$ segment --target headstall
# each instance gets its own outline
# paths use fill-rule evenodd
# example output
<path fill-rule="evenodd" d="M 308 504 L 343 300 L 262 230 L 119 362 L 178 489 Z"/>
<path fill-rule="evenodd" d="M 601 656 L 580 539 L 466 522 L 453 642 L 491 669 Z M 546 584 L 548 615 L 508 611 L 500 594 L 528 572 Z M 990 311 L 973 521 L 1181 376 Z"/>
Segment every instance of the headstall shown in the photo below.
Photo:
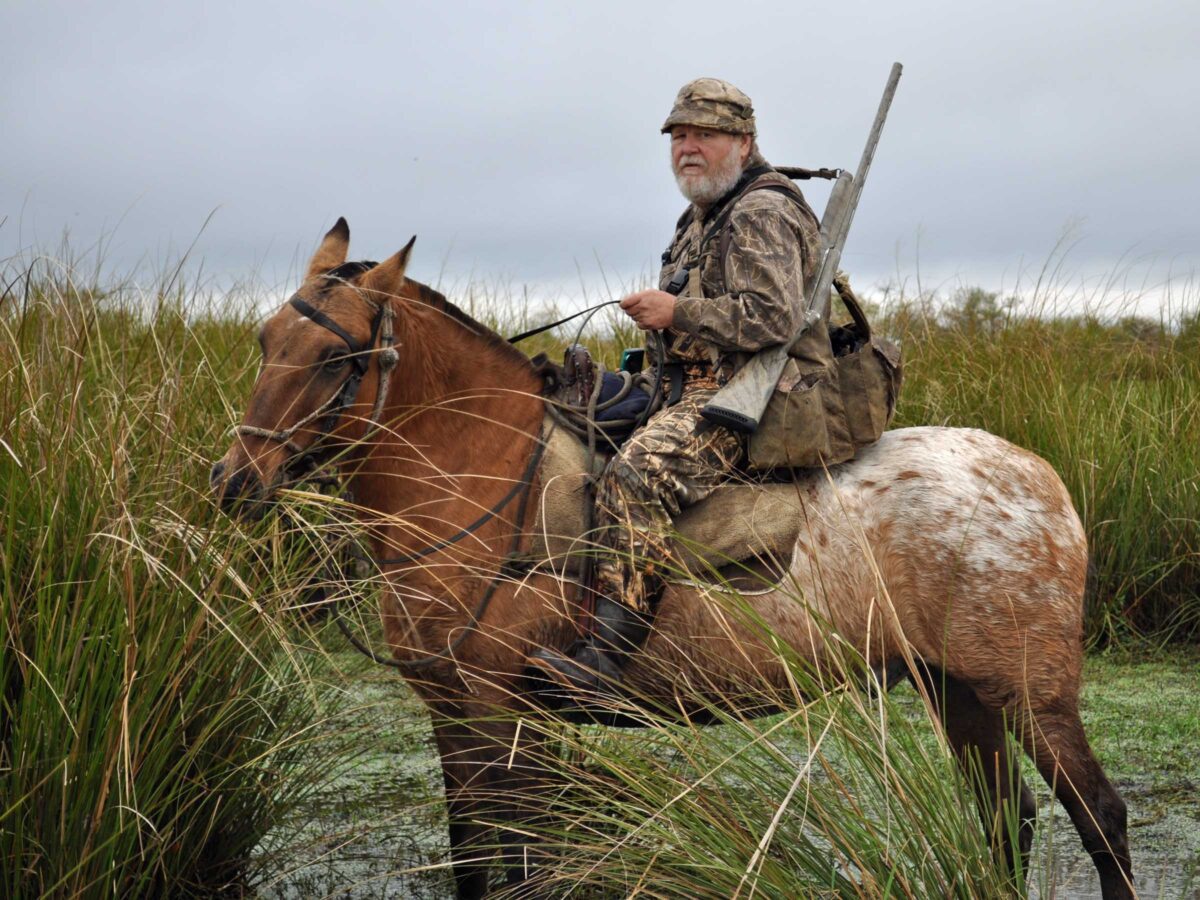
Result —
<path fill-rule="evenodd" d="M 366 345 L 361 344 L 335 321 L 294 294 L 288 303 L 303 316 L 339 337 L 347 346 L 352 370 L 340 388 L 326 402 L 288 428 L 273 430 L 242 424 L 233 429 L 236 434 L 263 438 L 281 443 L 299 457 L 312 455 L 315 444 L 320 442 L 320 437 L 308 448 L 300 447 L 293 438 L 297 431 L 324 416 L 324 420 L 318 427 L 324 436 L 334 430 L 343 412 L 354 404 L 373 355 L 379 362 L 379 385 L 364 440 L 372 435 L 380 426 L 380 418 L 388 391 L 391 374 L 398 362 L 398 354 L 394 346 L 394 309 L 389 299 L 377 304 L 368 300 L 375 308 L 370 338 Z M 378 340 L 379 350 L 372 353 Z"/>
<path fill-rule="evenodd" d="M 238 425 L 235 434 L 260 437 L 281 443 L 294 453 L 290 466 L 298 459 L 312 459 L 322 437 L 332 432 L 344 411 L 353 405 L 372 356 L 378 359 L 380 374 L 377 395 L 363 440 L 367 440 L 378 429 L 391 375 L 398 362 L 398 354 L 394 346 L 394 310 L 390 301 L 377 304 L 369 341 L 364 346 L 326 314 L 295 295 L 287 302 L 303 316 L 336 335 L 347 345 L 352 371 L 339 389 L 321 406 L 286 429 L 273 430 L 247 425 Z M 508 555 L 471 615 L 470 621 L 447 646 L 440 651 L 414 660 L 396 660 L 380 656 L 354 635 L 344 621 L 336 599 L 329 605 L 338 628 L 356 649 L 380 664 L 403 669 L 421 669 L 450 658 L 465 638 L 474 631 L 501 583 L 511 576 L 510 568 L 517 559 L 522 534 L 518 527 L 525 517 L 532 485 L 545 450 L 546 441 L 539 435 L 534 451 L 520 480 L 490 509 L 460 532 L 410 555 L 374 560 L 376 565 L 396 565 L 415 562 L 421 558 L 455 544 L 498 515 L 520 494 L 520 500 L 515 520 L 518 524 Z M 293 438 L 298 430 L 324 416 L 318 428 L 322 435 L 309 447 L 300 447 Z M 372 353 L 378 340 L 379 350 Z"/>

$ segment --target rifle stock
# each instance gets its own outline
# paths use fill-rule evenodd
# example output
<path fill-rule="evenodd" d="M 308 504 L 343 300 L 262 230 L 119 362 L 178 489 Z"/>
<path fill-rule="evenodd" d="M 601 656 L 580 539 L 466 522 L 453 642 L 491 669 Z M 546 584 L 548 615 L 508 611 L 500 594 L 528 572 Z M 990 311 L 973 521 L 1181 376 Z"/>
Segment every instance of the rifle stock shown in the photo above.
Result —
<path fill-rule="evenodd" d="M 790 348 L 823 311 L 866 177 L 903 68 L 897 61 L 892 68 L 858 168 L 854 176 L 844 172 L 835 184 L 821 221 L 822 259 L 811 284 L 805 283 L 805 316 L 796 335 L 786 344 L 759 351 L 730 380 L 700 412 L 705 419 L 739 432 L 752 433 L 756 428 L 787 361 Z"/>

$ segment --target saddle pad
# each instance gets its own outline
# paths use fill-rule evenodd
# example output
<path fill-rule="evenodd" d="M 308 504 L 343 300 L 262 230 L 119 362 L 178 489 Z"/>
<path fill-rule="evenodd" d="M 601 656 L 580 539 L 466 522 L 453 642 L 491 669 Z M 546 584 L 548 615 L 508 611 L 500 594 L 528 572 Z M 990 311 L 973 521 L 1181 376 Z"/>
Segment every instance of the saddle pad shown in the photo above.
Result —
<path fill-rule="evenodd" d="M 718 488 L 709 498 L 684 511 L 675 523 L 684 562 L 718 567 L 730 561 L 740 561 L 763 555 L 789 558 L 801 525 L 801 492 L 795 484 L 749 484 L 729 483 Z M 542 467 L 537 528 L 541 543 L 532 547 L 533 552 L 559 561 L 586 548 L 589 542 L 584 533 L 585 473 L 587 450 L 575 437 L 547 420 L 544 433 L 550 435 Z"/>

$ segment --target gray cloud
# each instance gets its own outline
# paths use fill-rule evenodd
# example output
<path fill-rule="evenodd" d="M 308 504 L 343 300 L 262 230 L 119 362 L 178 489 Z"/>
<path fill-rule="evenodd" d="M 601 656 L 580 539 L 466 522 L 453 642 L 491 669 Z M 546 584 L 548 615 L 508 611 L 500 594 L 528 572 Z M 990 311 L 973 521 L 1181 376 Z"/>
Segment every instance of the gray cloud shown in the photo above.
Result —
<path fill-rule="evenodd" d="M 891 61 L 907 65 L 844 261 L 872 280 L 912 264 L 919 233 L 922 267 L 982 279 L 1046 257 L 1067 224 L 1077 221 L 1076 263 L 1099 271 L 1128 253 L 1154 255 L 1184 270 L 1197 265 L 1198 130 L 1191 120 L 1199 74 L 1197 7 L 1173 2 L 1104 3 L 909 4 L 629 3 L 298 4 L 24 3 L 1 12 L 4 141 L 0 143 L 0 255 L 51 244 L 65 226 L 78 247 L 115 227 L 109 260 L 117 268 L 188 245 L 210 212 L 218 211 L 196 248 L 209 270 L 240 277 L 259 265 L 266 280 L 281 280 L 338 214 L 350 218 L 357 254 L 381 257 L 419 233 L 414 275 L 503 276 L 536 283 L 571 281 L 578 267 L 594 277 L 597 257 L 616 277 L 651 271 L 682 204 L 666 168 L 666 143 L 657 130 L 680 83 L 703 73 L 728 78 L 755 98 L 764 150 L 775 163 L 854 166 Z"/>

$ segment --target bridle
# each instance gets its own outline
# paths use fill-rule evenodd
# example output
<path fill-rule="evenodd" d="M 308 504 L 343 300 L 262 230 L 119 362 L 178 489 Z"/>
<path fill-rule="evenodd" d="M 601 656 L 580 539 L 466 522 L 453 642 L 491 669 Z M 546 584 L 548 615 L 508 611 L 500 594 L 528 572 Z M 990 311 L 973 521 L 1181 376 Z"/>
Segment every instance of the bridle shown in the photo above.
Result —
<path fill-rule="evenodd" d="M 362 442 L 372 436 L 381 426 L 380 420 L 392 372 L 398 363 L 399 356 L 394 346 L 394 309 L 389 299 L 379 305 L 367 300 L 375 309 L 369 342 L 361 344 L 334 320 L 296 295 L 287 302 L 303 316 L 336 335 L 347 345 L 352 370 L 340 388 L 322 405 L 286 429 L 273 430 L 241 424 L 234 429 L 235 434 L 259 437 L 282 444 L 294 454 L 286 465 L 293 468 L 300 459 L 310 459 L 318 453 L 321 440 L 333 431 L 345 410 L 354 404 L 373 356 L 378 360 L 380 376 L 376 398 Z M 470 620 L 449 645 L 438 652 L 415 660 L 397 660 L 380 656 L 350 631 L 341 614 L 336 598 L 329 601 L 329 607 L 340 631 L 355 648 L 377 663 L 401 669 L 422 669 L 451 657 L 469 634 L 474 631 L 501 582 L 513 574 L 521 540 L 520 523 L 524 520 L 532 488 L 547 443 L 540 434 L 522 477 L 499 501 L 476 520 L 454 535 L 408 555 L 373 560 L 375 565 L 396 565 L 410 563 L 455 544 L 498 515 L 520 494 L 521 498 L 515 520 L 518 526 L 508 555 L 471 615 Z M 324 417 L 318 428 L 321 434 L 308 448 L 301 447 L 293 440 L 297 430 Z"/>
<path fill-rule="evenodd" d="M 363 299 L 375 308 L 369 342 L 363 345 L 332 319 L 294 294 L 287 302 L 303 316 L 336 335 L 348 346 L 351 371 L 342 385 L 325 403 L 286 429 L 272 430 L 243 424 L 235 427 L 234 434 L 258 437 L 281 443 L 297 457 L 312 456 L 321 437 L 308 448 L 301 447 L 292 439 L 298 430 L 325 416 L 318 429 L 323 436 L 332 433 L 344 411 L 355 403 L 359 389 L 369 367 L 371 356 L 377 357 L 379 369 L 379 385 L 364 440 L 378 430 L 392 372 L 398 363 L 399 356 L 394 345 L 394 309 L 389 299 L 379 304 Z M 379 350 L 373 353 L 378 340 Z"/>

